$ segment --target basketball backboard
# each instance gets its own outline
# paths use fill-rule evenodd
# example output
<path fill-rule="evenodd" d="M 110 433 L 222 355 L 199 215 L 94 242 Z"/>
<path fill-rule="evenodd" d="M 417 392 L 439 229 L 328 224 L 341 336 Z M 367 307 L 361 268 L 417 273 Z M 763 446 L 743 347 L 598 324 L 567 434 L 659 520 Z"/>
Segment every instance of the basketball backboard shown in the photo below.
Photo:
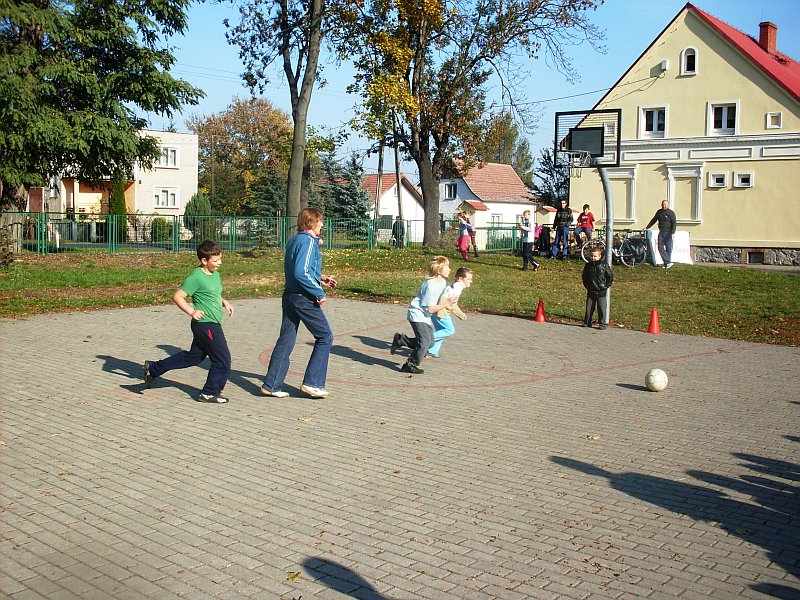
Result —
<path fill-rule="evenodd" d="M 620 143 L 621 109 L 599 109 L 597 110 L 556 112 L 555 117 L 555 129 L 553 155 L 555 166 L 568 167 L 572 170 L 601 165 L 605 167 L 614 167 L 620 165 Z"/>

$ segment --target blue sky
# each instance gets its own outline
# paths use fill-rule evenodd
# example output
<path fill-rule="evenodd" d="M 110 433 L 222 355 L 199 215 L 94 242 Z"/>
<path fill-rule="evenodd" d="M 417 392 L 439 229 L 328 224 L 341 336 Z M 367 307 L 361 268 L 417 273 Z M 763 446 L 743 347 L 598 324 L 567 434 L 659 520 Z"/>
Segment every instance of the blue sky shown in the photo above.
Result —
<path fill-rule="evenodd" d="M 540 116 L 537 129 L 527 134 L 536 158 L 540 149 L 552 145 L 554 111 L 590 109 L 608 88 L 613 85 L 686 3 L 679 0 L 608 0 L 592 15 L 592 19 L 606 34 L 606 54 L 598 53 L 587 44 L 567 49 L 581 80 L 571 83 L 541 59 L 530 62 L 530 72 L 525 89 L 527 102 L 539 102 Z M 176 64 L 172 74 L 204 90 L 207 94 L 198 106 L 190 107 L 175 119 L 177 130 L 186 131 L 185 122 L 191 114 L 210 115 L 224 110 L 235 97 L 246 98 L 250 94 L 239 78 L 242 68 L 237 49 L 226 43 L 223 18 L 237 22 L 237 11 L 228 4 L 194 4 L 190 8 L 188 30 L 185 36 L 174 38 Z M 760 21 L 771 21 L 778 26 L 778 50 L 800 61 L 800 0 L 699 0 L 692 4 L 757 39 Z M 325 65 L 325 76 L 329 83 L 325 88 L 315 90 L 309 114 L 309 124 L 318 127 L 341 127 L 354 114 L 353 107 L 358 99 L 345 92 L 351 73 L 349 68 Z M 290 108 L 288 91 L 278 73 L 263 96 L 274 105 L 288 112 Z M 368 141 L 353 136 L 342 152 L 363 151 L 369 146 Z M 156 115 L 151 120 L 151 128 L 164 129 L 170 122 Z M 374 172 L 378 160 L 374 156 L 363 163 L 367 172 Z M 415 166 L 411 163 L 403 166 L 404 172 L 414 179 Z M 387 165 L 391 163 L 391 156 L 387 153 Z"/>

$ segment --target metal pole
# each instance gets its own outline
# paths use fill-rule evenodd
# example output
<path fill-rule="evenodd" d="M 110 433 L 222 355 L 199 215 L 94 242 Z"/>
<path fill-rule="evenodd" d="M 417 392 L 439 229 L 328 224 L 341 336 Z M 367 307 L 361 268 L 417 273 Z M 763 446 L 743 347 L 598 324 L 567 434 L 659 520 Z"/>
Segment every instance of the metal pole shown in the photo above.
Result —
<path fill-rule="evenodd" d="M 606 235 L 605 261 L 610 267 L 612 263 L 613 227 L 613 199 L 609 179 L 605 168 L 598 164 L 598 171 L 599 171 L 604 192 L 606 207 L 606 225 L 605 227 Z M 611 303 L 611 289 L 609 288 L 607 292 L 606 323 L 602 323 L 606 326 L 610 317 Z"/>

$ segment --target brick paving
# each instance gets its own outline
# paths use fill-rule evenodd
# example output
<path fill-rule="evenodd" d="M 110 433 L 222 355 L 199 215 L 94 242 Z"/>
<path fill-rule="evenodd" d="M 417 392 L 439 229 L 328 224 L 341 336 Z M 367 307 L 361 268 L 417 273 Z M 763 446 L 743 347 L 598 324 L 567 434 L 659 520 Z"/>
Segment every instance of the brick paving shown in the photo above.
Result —
<path fill-rule="evenodd" d="M 326 310 L 336 335 L 329 375 L 330 398 L 313 401 L 298 392 L 311 337 L 302 330 L 287 383 L 290 399 L 264 398 L 257 393 L 279 325 L 278 299 L 237 301 L 237 315 L 225 324 L 235 370 L 225 391 L 232 401 L 224 406 L 193 402 L 207 371 L 202 367 L 169 373 L 146 391 L 141 381 L 141 364 L 189 345 L 188 322 L 173 306 L 54 315 L 0 323 L 2 394 L 0 517 L 0 597 L 16 599 L 252 599 L 627 598 L 800 598 L 800 349 L 715 339 L 610 329 L 604 332 L 567 325 L 471 313 L 443 347 L 442 358 L 425 361 L 426 374 L 412 377 L 397 371 L 405 357 L 387 352 L 394 330 L 409 331 L 403 306 L 332 299 Z M 642 387 L 645 372 L 659 366 L 671 376 L 667 391 L 652 394 Z"/>

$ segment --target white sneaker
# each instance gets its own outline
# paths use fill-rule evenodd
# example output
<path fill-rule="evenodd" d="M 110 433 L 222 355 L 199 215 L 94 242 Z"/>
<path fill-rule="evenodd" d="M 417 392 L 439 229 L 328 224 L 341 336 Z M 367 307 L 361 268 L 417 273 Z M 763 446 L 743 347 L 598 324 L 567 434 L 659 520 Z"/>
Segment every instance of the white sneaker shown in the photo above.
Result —
<path fill-rule="evenodd" d="M 326 389 L 303 384 L 300 390 L 314 398 L 323 398 L 328 396 L 330 392 Z"/>
<path fill-rule="evenodd" d="M 672 264 L 671 262 L 666 264 L 665 269 L 668 269 L 672 267 L 673 266 L 673 262 Z"/>
<path fill-rule="evenodd" d="M 273 391 L 266 388 L 262 386 L 260 390 L 263 395 L 273 397 L 280 398 L 284 398 L 289 396 L 288 392 L 280 390 Z"/>

